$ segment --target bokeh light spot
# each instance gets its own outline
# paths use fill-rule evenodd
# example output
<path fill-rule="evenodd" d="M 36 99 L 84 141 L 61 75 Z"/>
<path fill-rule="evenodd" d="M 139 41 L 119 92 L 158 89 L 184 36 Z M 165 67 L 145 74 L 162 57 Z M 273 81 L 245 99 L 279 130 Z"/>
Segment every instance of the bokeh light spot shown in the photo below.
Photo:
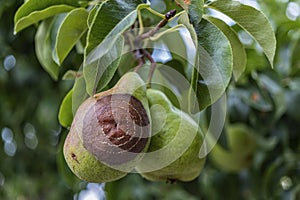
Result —
<path fill-rule="evenodd" d="M 291 20 L 295 21 L 300 14 L 300 7 L 297 3 L 293 2 L 289 2 L 286 10 L 286 16 Z"/>
<path fill-rule="evenodd" d="M 6 127 L 4 127 L 1 132 L 1 135 L 2 139 L 5 143 L 10 142 L 12 142 L 13 138 L 13 134 L 12 130 Z"/>
<path fill-rule="evenodd" d="M 4 175 L 0 172 L 0 187 L 4 185 L 5 181 L 5 179 Z"/>
<path fill-rule="evenodd" d="M 285 176 L 281 178 L 280 181 L 281 187 L 285 190 L 287 190 L 291 188 L 293 184 L 291 178 L 286 176 Z"/>
<path fill-rule="evenodd" d="M 104 200 L 106 199 L 104 189 L 105 184 L 89 183 L 88 182 L 87 188 L 86 190 L 82 190 L 79 194 L 78 199 L 81 200 Z"/>
<path fill-rule="evenodd" d="M 4 61 L 3 65 L 4 63 L 4 66 L 5 70 L 9 71 L 15 67 L 16 63 L 16 59 L 13 55 L 9 55 L 5 57 Z"/>
<path fill-rule="evenodd" d="M 24 141 L 26 146 L 31 149 L 36 149 L 38 145 L 38 139 L 36 135 L 36 131 L 33 125 L 29 123 L 27 123 L 24 127 L 24 132 L 25 136 Z"/>
<path fill-rule="evenodd" d="M 13 157 L 15 155 L 17 148 L 16 142 L 14 141 L 10 141 L 12 142 L 6 142 L 4 145 L 4 150 L 7 155 Z"/>

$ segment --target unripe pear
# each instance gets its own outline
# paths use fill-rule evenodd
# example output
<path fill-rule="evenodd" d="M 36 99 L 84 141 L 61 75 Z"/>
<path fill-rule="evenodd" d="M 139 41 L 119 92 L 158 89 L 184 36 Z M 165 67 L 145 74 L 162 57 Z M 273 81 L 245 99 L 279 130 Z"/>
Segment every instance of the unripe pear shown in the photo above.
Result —
<path fill-rule="evenodd" d="M 107 182 L 119 179 L 123 177 L 128 173 L 119 171 L 112 168 L 103 164 L 96 159 L 96 157 L 86 150 L 83 145 L 76 131 L 71 131 L 67 136 L 64 146 L 64 155 L 66 160 L 69 167 L 77 177 L 85 181 L 90 182 Z"/>
<path fill-rule="evenodd" d="M 147 94 L 148 100 L 151 107 L 152 133 L 154 134 L 151 138 L 150 146 L 147 153 L 143 158 L 141 162 L 137 167 L 137 169 L 141 174 L 145 178 L 152 181 L 174 181 L 178 180 L 183 181 L 190 181 L 199 176 L 205 162 L 205 158 L 199 159 L 199 151 L 203 141 L 203 136 L 196 122 L 187 114 L 173 106 L 170 101 L 164 93 L 158 90 L 148 89 Z"/>
<path fill-rule="evenodd" d="M 144 83 L 137 73 L 129 72 L 122 77 L 114 87 L 109 90 L 99 93 L 87 99 L 78 109 L 73 120 L 71 128 L 64 145 L 64 155 L 69 166 L 74 173 L 80 178 L 89 182 L 106 182 L 118 179 L 124 176 L 133 169 L 142 157 L 142 152 L 146 151 L 149 145 L 151 130 L 150 119 L 150 115 L 146 93 L 146 88 Z"/>

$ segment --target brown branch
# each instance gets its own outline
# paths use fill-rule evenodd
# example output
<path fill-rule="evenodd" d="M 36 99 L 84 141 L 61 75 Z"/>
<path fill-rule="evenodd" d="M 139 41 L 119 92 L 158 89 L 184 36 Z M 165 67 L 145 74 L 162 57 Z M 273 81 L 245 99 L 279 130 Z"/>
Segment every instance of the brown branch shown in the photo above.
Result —
<path fill-rule="evenodd" d="M 165 14 L 165 19 L 162 20 L 151 30 L 138 36 L 137 39 L 138 40 L 143 40 L 147 38 L 151 37 L 156 34 L 159 30 L 167 24 L 169 20 L 170 19 L 175 16 L 176 12 L 176 10 L 173 10 L 169 11 L 169 12 Z"/>

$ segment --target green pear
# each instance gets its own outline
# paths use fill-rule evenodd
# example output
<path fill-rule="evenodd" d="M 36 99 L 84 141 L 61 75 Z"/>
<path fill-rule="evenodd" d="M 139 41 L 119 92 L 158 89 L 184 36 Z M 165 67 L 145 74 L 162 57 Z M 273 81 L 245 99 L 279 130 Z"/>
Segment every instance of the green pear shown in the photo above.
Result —
<path fill-rule="evenodd" d="M 122 77 L 114 87 L 106 91 L 101 92 L 85 100 L 82 105 L 78 108 L 71 126 L 71 128 L 64 145 L 64 156 L 71 170 L 81 179 L 91 182 L 105 182 L 115 180 L 124 176 L 129 172 L 133 170 L 137 163 L 141 160 L 143 153 L 147 151 L 149 145 L 151 132 L 150 115 L 145 84 L 136 72 L 129 72 Z"/>
<path fill-rule="evenodd" d="M 255 135 L 253 130 L 243 124 L 232 124 L 227 127 L 226 130 L 228 145 L 228 150 L 224 149 L 223 147 L 218 144 L 215 145 L 209 155 L 210 159 L 216 164 L 216 166 L 223 170 L 231 172 L 236 172 L 247 168 L 251 166 L 253 162 L 253 159 L 256 148 L 256 140 Z"/>
<path fill-rule="evenodd" d="M 77 177 L 85 181 L 90 182 L 108 182 L 112 181 L 117 180 L 123 177 L 128 173 L 119 171 L 108 166 L 104 164 L 97 160 L 95 156 L 88 152 L 84 147 L 79 137 L 77 132 L 71 131 L 67 136 L 64 146 L 64 155 L 67 163 L 72 172 L 77 175 Z"/>
<path fill-rule="evenodd" d="M 152 181 L 190 181 L 196 178 L 200 174 L 205 162 L 205 158 L 199 158 L 199 151 L 203 141 L 203 135 L 196 122 L 187 114 L 173 106 L 170 101 L 164 93 L 158 90 L 148 89 L 147 92 L 148 101 L 149 101 L 152 124 L 152 135 L 150 145 L 147 153 L 136 168 L 139 173 L 145 178 Z"/>

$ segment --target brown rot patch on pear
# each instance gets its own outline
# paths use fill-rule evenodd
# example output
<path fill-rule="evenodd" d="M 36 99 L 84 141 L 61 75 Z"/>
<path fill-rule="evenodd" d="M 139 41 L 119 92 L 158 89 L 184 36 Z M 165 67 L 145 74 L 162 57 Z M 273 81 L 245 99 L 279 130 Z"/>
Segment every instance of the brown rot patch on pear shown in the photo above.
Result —
<path fill-rule="evenodd" d="M 146 111 L 141 102 L 135 97 L 129 94 L 111 94 L 98 99 L 88 112 L 89 120 L 84 121 L 84 127 L 90 127 L 82 134 L 83 138 L 83 144 L 85 148 L 95 156 L 98 160 L 110 165 L 122 164 L 135 158 L 137 154 L 143 151 L 147 145 L 150 134 L 150 122 Z"/>

